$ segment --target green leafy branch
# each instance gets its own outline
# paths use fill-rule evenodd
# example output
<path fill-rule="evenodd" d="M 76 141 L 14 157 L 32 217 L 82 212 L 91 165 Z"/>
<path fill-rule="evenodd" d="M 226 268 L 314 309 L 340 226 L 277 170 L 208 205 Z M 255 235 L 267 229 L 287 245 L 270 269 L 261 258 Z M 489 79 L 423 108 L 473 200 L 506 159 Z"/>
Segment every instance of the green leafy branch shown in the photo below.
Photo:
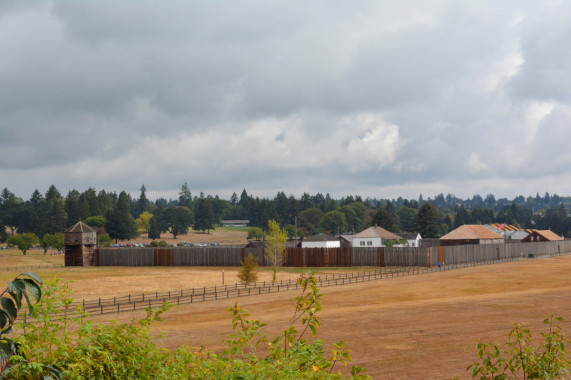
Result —
<path fill-rule="evenodd" d="M 547 332 L 540 333 L 543 339 L 536 347 L 533 346 L 531 331 L 521 324 L 515 323 L 508 336 L 508 341 L 504 349 L 499 343 L 486 343 L 478 342 L 477 347 L 479 360 L 471 364 L 468 368 L 471 372 L 473 378 L 502 380 L 511 378 L 520 379 L 549 379 L 560 378 L 568 374 L 571 363 L 569 359 L 569 353 L 565 345 L 569 340 L 563 335 L 561 326 L 555 322 L 562 322 L 563 318 L 550 316 L 542 322 L 548 326 Z"/>
<path fill-rule="evenodd" d="M 19 274 L 13 281 L 8 282 L 8 286 L 0 295 L 0 375 L 4 370 L 11 355 L 17 354 L 18 348 L 15 341 L 6 336 L 13 332 L 13 327 L 17 319 L 19 310 L 22 309 L 22 300 L 25 299 L 29 310 L 33 312 L 33 306 L 30 300 L 30 294 L 35 300 L 35 302 L 39 302 L 42 296 L 41 288 L 42 282 L 41 278 L 32 272 Z"/>

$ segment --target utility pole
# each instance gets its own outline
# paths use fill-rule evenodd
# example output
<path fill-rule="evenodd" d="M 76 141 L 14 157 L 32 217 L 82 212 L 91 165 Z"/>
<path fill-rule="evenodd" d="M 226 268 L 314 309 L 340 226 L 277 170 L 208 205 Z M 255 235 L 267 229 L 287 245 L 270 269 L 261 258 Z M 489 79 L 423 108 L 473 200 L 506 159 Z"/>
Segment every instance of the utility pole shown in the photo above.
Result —
<path fill-rule="evenodd" d="M 296 248 L 298 243 L 297 228 L 297 216 L 294 216 L 295 233 L 295 242 Z"/>

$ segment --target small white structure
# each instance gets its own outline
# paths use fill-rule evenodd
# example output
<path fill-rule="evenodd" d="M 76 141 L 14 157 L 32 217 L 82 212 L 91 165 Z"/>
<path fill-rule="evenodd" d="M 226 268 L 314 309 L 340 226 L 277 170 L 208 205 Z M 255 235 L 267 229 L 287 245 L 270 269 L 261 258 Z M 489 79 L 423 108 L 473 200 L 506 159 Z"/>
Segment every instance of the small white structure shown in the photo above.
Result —
<path fill-rule="evenodd" d="M 302 240 L 301 245 L 302 248 L 340 248 L 340 241 L 334 237 L 321 233 L 316 235 L 315 235 Z"/>
<path fill-rule="evenodd" d="M 402 240 L 402 237 L 382 228 L 375 225 L 355 235 L 354 234 L 352 245 L 354 247 L 368 248 L 375 247 L 384 247 L 384 241 L 391 240 Z"/>
<path fill-rule="evenodd" d="M 406 240 L 406 246 L 411 247 L 420 247 L 421 237 L 421 235 L 417 232 L 402 232 L 398 234 L 400 236 Z"/>
<path fill-rule="evenodd" d="M 221 226 L 226 227 L 245 227 L 249 225 L 250 220 L 221 220 L 220 223 Z"/>

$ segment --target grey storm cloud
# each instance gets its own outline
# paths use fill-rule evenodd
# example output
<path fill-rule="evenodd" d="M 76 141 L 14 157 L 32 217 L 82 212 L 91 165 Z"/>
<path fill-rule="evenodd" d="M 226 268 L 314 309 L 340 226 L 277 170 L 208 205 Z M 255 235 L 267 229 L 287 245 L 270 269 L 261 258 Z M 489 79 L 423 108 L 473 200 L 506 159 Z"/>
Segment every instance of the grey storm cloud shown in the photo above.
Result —
<path fill-rule="evenodd" d="M 571 48 L 567 41 L 571 31 L 571 4 L 561 1 L 538 2 L 526 1 L 452 2 L 448 1 L 282 2 L 239 1 L 199 2 L 124 1 L 120 2 L 21 1 L 0 3 L 0 185 L 25 198 L 36 188 L 44 190 L 54 183 L 61 191 L 91 187 L 136 193 L 143 183 L 152 195 L 174 196 L 185 181 L 197 192 L 226 196 L 245 187 L 249 193 L 270 196 L 282 190 L 299 196 L 303 191 L 383 197 L 430 195 L 441 192 L 465 196 L 493 193 L 503 197 L 547 192 L 567 194 L 571 184 L 571 130 Z"/>

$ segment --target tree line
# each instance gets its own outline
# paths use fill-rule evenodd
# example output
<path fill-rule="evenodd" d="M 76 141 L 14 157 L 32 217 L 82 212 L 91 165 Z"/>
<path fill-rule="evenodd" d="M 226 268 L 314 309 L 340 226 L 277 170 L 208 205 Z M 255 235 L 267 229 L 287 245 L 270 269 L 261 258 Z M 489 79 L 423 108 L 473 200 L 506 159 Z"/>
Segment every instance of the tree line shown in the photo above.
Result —
<path fill-rule="evenodd" d="M 423 237 L 436 238 L 463 224 L 503 223 L 516 225 L 521 228 L 550 229 L 563 236 L 571 237 L 571 197 L 546 194 L 526 197 L 518 196 L 513 199 L 502 198 L 496 199 L 493 194 L 462 199 L 450 194 L 446 195 L 440 194 L 433 198 L 406 199 L 402 197 L 395 199 L 374 198 L 349 195 L 338 199 L 319 193 L 312 195 L 304 193 L 298 198 L 280 191 L 273 198 L 252 196 L 244 189 L 239 196 L 234 192 L 229 200 L 202 193 L 194 195 L 187 183 L 183 183 L 176 199 L 159 198 L 153 201 L 147 198 L 146 187 L 142 186 L 138 197 L 134 197 L 124 191 L 119 193 L 89 188 L 82 192 L 70 190 L 64 197 L 53 184 L 44 194 L 36 189 L 27 201 L 5 188 L 0 192 L 0 241 L 4 242 L 10 235 L 32 233 L 39 237 L 60 233 L 81 220 L 96 228 L 105 229 L 111 239 L 120 240 L 131 239 L 144 232 L 152 239 L 160 238 L 161 234 L 168 232 L 176 236 L 186 234 L 189 229 L 205 232 L 215 229 L 222 220 L 249 220 L 249 227 L 267 228 L 269 220 L 274 220 L 286 229 L 289 236 L 308 236 L 320 232 L 333 234 L 357 232 L 375 224 L 395 233 L 409 231 L 419 232 Z"/>

